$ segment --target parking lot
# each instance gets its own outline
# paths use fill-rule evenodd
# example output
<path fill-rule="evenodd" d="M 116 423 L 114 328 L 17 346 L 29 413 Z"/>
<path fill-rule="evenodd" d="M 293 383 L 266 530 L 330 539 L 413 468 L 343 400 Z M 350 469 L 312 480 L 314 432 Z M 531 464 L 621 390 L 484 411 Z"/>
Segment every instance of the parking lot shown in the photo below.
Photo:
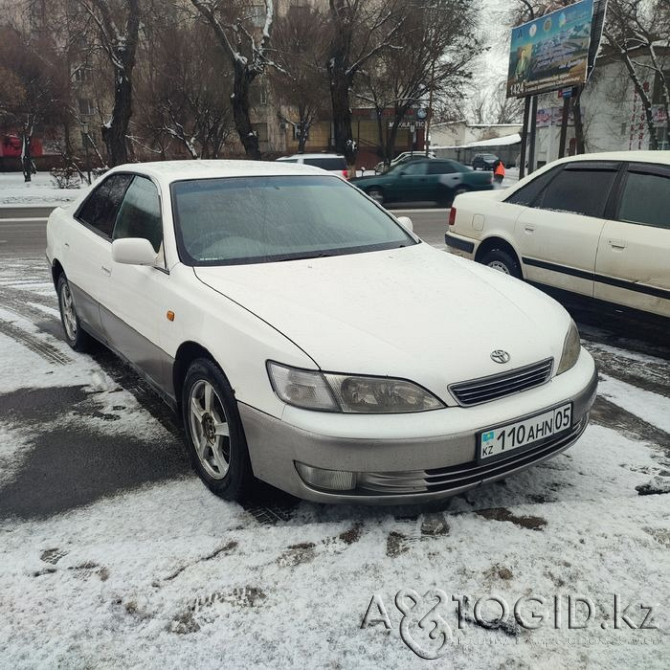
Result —
<path fill-rule="evenodd" d="M 44 221 L 0 222 L 0 610 L 0 667 L 231 667 L 291 667 L 362 668 L 419 667 L 520 668 L 667 667 L 670 649 L 670 346 L 658 338 L 648 340 L 585 316 L 581 337 L 599 365 L 600 386 L 591 424 L 579 442 L 565 453 L 520 475 L 429 507 L 324 506 L 301 502 L 261 485 L 245 506 L 212 497 L 190 470 L 175 417 L 133 373 L 102 348 L 91 356 L 76 354 L 63 342 L 55 295 L 44 256 Z M 442 249 L 447 210 L 410 211 L 417 233 Z"/>

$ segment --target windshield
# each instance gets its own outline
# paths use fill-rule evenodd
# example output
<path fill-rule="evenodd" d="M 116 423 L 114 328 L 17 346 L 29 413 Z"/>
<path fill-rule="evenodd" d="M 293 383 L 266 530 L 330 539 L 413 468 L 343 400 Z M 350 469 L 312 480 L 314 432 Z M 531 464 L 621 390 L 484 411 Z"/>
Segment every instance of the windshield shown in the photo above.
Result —
<path fill-rule="evenodd" d="M 190 265 L 219 265 L 267 262 L 362 252 L 394 248 L 416 244 L 415 240 L 388 215 L 356 189 L 336 177 L 323 176 L 281 176 L 208 179 L 182 181 L 172 184 L 173 207 L 179 250 L 182 261 Z"/>

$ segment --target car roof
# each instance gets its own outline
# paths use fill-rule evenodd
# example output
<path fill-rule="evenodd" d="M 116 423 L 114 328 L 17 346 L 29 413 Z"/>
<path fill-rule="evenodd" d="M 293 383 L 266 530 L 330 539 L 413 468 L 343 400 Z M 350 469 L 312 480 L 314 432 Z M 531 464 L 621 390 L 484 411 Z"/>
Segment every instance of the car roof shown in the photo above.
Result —
<path fill-rule="evenodd" d="M 182 180 L 258 176 L 320 175 L 327 177 L 328 173 L 316 167 L 299 164 L 270 161 L 228 160 L 185 160 L 181 161 L 165 161 L 127 164 L 115 167 L 105 175 L 120 172 L 131 172 L 151 177 L 163 183 L 170 183 Z"/>
<path fill-rule="evenodd" d="M 551 165 L 555 164 L 582 161 L 622 161 L 633 162 L 656 163 L 670 165 L 670 151 L 641 151 L 625 151 L 605 152 L 581 154 L 560 159 L 551 163 Z"/>

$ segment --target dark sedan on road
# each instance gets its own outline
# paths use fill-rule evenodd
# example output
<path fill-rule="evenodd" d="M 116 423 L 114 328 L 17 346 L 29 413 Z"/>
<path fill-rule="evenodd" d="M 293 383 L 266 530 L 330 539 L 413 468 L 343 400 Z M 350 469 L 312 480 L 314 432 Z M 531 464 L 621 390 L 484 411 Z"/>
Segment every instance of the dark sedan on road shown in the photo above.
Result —
<path fill-rule="evenodd" d="M 493 188 L 491 173 L 474 172 L 467 167 L 453 160 L 429 159 L 412 161 L 408 164 L 402 164 L 390 170 L 386 174 L 359 178 L 351 182 L 379 203 L 403 201 L 436 201 L 445 206 L 450 205 L 456 195 L 470 191 L 489 190 Z"/>
<path fill-rule="evenodd" d="M 496 163 L 499 159 L 497 155 L 491 154 L 476 154 L 473 159 L 472 164 L 473 171 L 479 169 L 484 170 L 493 171 Z"/>

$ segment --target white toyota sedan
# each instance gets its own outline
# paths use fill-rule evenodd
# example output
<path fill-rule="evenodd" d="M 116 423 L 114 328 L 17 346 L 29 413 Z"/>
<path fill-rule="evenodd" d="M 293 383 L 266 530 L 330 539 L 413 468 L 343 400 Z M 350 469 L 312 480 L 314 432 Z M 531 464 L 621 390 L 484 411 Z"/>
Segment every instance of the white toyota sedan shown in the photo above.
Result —
<path fill-rule="evenodd" d="M 536 289 L 514 279 L 432 248 L 413 235 L 409 220 L 398 220 L 340 177 L 309 167 L 266 162 L 186 161 L 121 166 L 110 171 L 70 208 L 54 210 L 47 225 L 47 254 L 57 291 L 66 339 L 75 350 L 84 350 L 94 337 L 136 368 L 182 417 L 194 468 L 211 491 L 230 500 L 246 495 L 254 476 L 304 499 L 325 502 L 415 503 L 448 496 L 512 474 L 557 454 L 575 442 L 586 427 L 597 384 L 593 358 L 581 347 L 577 329 L 563 308 Z"/>
<path fill-rule="evenodd" d="M 510 189 L 459 196 L 450 213 L 446 242 L 454 254 L 474 260 L 562 295 L 566 292 L 604 308 L 644 312 L 641 316 L 670 317 L 670 151 L 639 151 L 579 155 L 553 162 L 524 179 Z"/>

